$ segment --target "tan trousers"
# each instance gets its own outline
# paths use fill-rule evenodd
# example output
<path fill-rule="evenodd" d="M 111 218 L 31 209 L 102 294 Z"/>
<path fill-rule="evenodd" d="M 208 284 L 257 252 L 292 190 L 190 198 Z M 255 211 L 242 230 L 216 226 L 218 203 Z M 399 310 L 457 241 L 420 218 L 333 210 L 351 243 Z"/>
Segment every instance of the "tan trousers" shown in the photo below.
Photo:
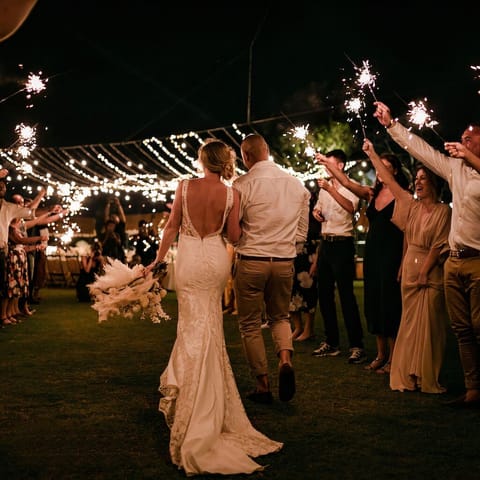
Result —
<path fill-rule="evenodd" d="M 293 260 L 275 262 L 271 261 L 243 260 L 236 260 L 234 271 L 234 287 L 237 304 L 239 328 L 246 358 L 253 376 L 268 375 L 268 364 L 261 326 L 262 320 L 262 313 L 265 309 L 268 320 L 276 355 L 282 350 L 289 350 L 293 353 L 292 333 L 289 315 L 289 307 L 292 288 L 294 271 Z"/>
<path fill-rule="evenodd" d="M 475 257 L 460 259 L 448 257 L 444 266 L 445 296 L 452 327 L 457 339 L 460 357 L 464 374 L 465 388 L 470 389 L 480 389 L 480 257 Z"/>

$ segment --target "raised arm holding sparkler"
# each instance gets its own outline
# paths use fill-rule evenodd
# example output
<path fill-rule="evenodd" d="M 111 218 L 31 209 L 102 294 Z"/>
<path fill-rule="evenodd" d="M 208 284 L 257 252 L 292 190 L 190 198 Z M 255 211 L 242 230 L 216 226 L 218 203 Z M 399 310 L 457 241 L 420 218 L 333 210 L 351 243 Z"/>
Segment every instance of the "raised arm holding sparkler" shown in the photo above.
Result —
<path fill-rule="evenodd" d="M 445 142 L 444 146 L 446 150 L 450 156 L 456 158 L 461 158 L 468 165 L 480 173 L 480 157 L 476 155 L 465 145 L 459 142 Z M 465 141 L 467 145 L 471 142 L 471 136 L 467 135 L 464 140 L 462 136 L 462 142 Z M 468 127 L 472 128 L 472 132 L 474 127 Z"/>
<path fill-rule="evenodd" d="M 383 102 L 375 102 L 376 110 L 374 115 L 399 145 L 446 180 L 452 192 L 452 217 L 449 238 L 450 254 L 444 265 L 444 285 L 446 302 L 452 328 L 457 339 L 463 372 L 466 392 L 460 397 L 450 402 L 449 405 L 456 408 L 480 408 L 480 358 L 476 353 L 480 348 L 480 342 L 476 326 L 480 307 L 480 297 L 470 294 L 480 288 L 480 231 L 478 227 L 480 220 L 480 124 L 471 124 L 464 130 L 460 142 L 444 142 L 448 155 L 437 150 L 393 119 L 389 108 Z"/>
<path fill-rule="evenodd" d="M 373 195 L 373 188 L 369 186 L 361 184 L 352 180 L 343 170 L 339 169 L 337 163 L 333 157 L 328 157 L 322 154 L 316 154 L 315 158 L 320 164 L 324 166 L 331 175 L 336 178 L 341 185 L 351 191 L 360 198 L 370 201 Z"/>

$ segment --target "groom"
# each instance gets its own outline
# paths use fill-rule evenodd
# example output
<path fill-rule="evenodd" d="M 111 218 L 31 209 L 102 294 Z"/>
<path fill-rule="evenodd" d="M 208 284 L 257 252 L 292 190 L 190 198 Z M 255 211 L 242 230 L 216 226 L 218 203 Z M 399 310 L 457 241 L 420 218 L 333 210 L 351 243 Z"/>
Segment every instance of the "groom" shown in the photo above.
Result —
<path fill-rule="evenodd" d="M 268 319 L 276 354 L 279 359 L 279 397 L 281 401 L 290 401 L 295 393 L 295 378 L 292 363 L 292 334 L 289 316 L 289 307 L 293 281 L 294 268 L 293 264 L 297 251 L 301 249 L 307 237 L 310 193 L 300 181 L 278 167 L 269 157 L 269 148 L 263 136 L 256 134 L 245 137 L 241 145 L 241 155 L 248 172 L 235 180 L 234 187 L 240 192 L 241 200 L 240 211 L 242 234 L 236 249 L 236 261 L 234 271 L 234 287 L 237 304 L 239 327 L 246 357 L 252 374 L 256 379 L 256 389 L 246 397 L 257 403 L 272 403 L 273 399 L 268 378 L 268 364 L 261 326 L 264 308 Z"/>

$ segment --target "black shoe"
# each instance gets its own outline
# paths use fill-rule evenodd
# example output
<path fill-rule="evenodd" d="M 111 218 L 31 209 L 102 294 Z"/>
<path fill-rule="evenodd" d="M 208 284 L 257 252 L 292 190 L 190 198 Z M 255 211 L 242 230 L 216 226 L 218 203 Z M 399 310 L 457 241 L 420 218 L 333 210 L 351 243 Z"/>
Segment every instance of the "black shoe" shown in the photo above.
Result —
<path fill-rule="evenodd" d="M 254 391 L 246 395 L 247 399 L 248 399 L 256 403 L 265 404 L 272 404 L 273 402 L 273 396 L 271 392 L 269 391 L 262 392 Z"/>
<path fill-rule="evenodd" d="M 295 376 L 294 371 L 292 366 L 286 363 L 280 367 L 279 372 L 279 400 L 286 402 L 290 401 L 293 397 L 295 393 L 296 389 L 295 384 Z"/>

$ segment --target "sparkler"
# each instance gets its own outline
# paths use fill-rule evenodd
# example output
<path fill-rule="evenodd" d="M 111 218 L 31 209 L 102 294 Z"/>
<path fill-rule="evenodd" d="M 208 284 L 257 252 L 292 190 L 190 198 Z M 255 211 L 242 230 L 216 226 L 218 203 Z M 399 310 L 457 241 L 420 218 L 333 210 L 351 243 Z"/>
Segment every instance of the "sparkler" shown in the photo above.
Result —
<path fill-rule="evenodd" d="M 372 73 L 370 69 L 371 67 L 368 60 L 364 60 L 362 63 L 362 68 L 357 67 L 354 63 L 354 67 L 357 72 L 357 79 L 356 83 L 362 90 L 367 86 L 373 97 L 376 102 L 378 101 L 375 95 L 373 88 L 375 87 L 377 75 Z"/>
<path fill-rule="evenodd" d="M 17 148 L 17 153 L 23 158 L 27 158 L 30 154 L 36 147 L 36 127 L 32 127 L 21 123 L 16 126 L 15 130 L 18 135 L 17 143 L 20 145 Z"/>
<path fill-rule="evenodd" d="M 364 138 L 366 138 L 366 133 L 364 125 L 362 119 L 362 115 L 361 111 L 364 106 L 364 100 L 359 96 L 350 98 L 345 101 L 345 106 L 348 113 L 353 114 L 357 117 L 360 123 L 362 131 Z"/>
<path fill-rule="evenodd" d="M 40 75 L 43 73 L 40 71 L 38 75 L 30 73 L 27 80 L 24 84 L 24 87 L 4 98 L 0 100 L 0 104 L 4 102 L 22 92 L 25 91 L 27 92 L 27 99 L 31 98 L 32 94 L 37 94 L 44 90 L 45 90 L 48 79 L 42 79 Z"/>
<path fill-rule="evenodd" d="M 442 141 L 445 141 L 438 133 L 433 127 L 439 123 L 431 118 L 431 114 L 433 110 L 427 108 L 425 103 L 427 100 L 426 98 L 422 101 L 416 102 L 412 101 L 407 104 L 410 108 L 407 114 L 409 119 L 409 123 L 416 125 L 420 130 L 424 127 L 430 128 L 435 134 L 437 134 Z"/>
<path fill-rule="evenodd" d="M 295 139 L 299 140 L 301 144 L 305 144 L 305 146 L 302 154 L 312 160 L 312 164 L 308 168 L 306 175 L 307 176 L 311 174 L 312 166 L 316 171 L 317 167 L 315 160 L 315 155 L 318 150 L 315 146 L 314 142 L 311 141 L 310 137 L 309 124 L 304 125 L 300 126 L 295 126 L 288 116 L 281 112 L 286 119 L 292 126 L 292 127 L 287 133 L 291 135 Z M 290 145 L 295 149 L 297 145 Z"/>
<path fill-rule="evenodd" d="M 317 163 L 315 157 L 317 152 L 320 151 L 315 145 L 311 138 L 312 136 L 309 130 L 309 125 L 295 126 L 287 132 L 295 139 L 298 140 L 301 145 L 306 144 L 301 154 L 309 158 L 310 163 L 306 162 L 303 164 L 307 166 L 307 170 L 300 174 L 299 172 L 293 171 L 288 172 L 304 181 L 314 178 L 324 178 L 326 175 L 326 170 L 324 166 Z M 291 147 L 296 148 L 295 143 Z"/>
<path fill-rule="evenodd" d="M 290 131 L 292 137 L 301 140 L 302 143 L 307 143 L 303 153 L 307 156 L 314 158 L 316 151 L 316 149 L 308 138 L 309 132 L 309 124 L 306 125 L 292 128 Z"/>
<path fill-rule="evenodd" d="M 36 94 L 41 92 L 42 91 L 46 88 L 46 82 L 49 80 L 44 80 L 38 75 L 36 75 L 32 73 L 30 73 L 28 77 L 28 79 L 25 85 L 25 89 L 29 94 L 34 93 Z"/>
<path fill-rule="evenodd" d="M 356 73 L 356 78 L 352 86 L 347 86 L 347 99 L 345 102 L 345 106 L 348 113 L 353 114 L 358 118 L 362 131 L 364 139 L 366 136 L 364 121 L 362 119 L 362 111 L 365 106 L 365 90 L 367 87 L 376 102 L 378 101 L 374 92 L 375 84 L 376 86 L 377 75 L 372 72 L 370 62 L 367 60 L 363 60 L 361 67 L 357 66 L 355 62 L 347 55 L 346 56 L 352 64 Z"/>
<path fill-rule="evenodd" d="M 309 130 L 308 132 L 309 124 L 305 125 L 307 126 L 294 127 L 294 128 L 290 130 L 290 132 L 294 138 L 297 138 L 301 140 L 306 140 L 307 137 L 309 132 Z"/>
<path fill-rule="evenodd" d="M 359 88 L 362 93 L 362 96 L 364 96 L 364 89 L 367 87 L 370 91 L 373 97 L 376 102 L 378 101 L 374 92 L 374 88 L 376 84 L 377 76 L 379 75 L 372 73 L 370 63 L 367 59 L 362 61 L 362 67 L 357 66 L 355 62 L 346 54 L 345 55 L 352 64 L 357 75 L 355 83 Z"/>

